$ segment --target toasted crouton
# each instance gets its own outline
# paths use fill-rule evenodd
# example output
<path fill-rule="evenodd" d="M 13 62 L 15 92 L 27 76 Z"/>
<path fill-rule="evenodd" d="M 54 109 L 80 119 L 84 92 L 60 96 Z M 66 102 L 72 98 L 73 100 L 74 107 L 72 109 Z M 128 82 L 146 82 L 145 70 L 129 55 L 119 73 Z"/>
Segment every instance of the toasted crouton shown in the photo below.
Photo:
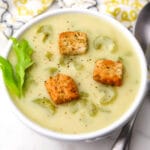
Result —
<path fill-rule="evenodd" d="M 47 90 L 50 95 L 52 99 L 55 104 L 60 104 L 68 102 L 73 100 L 78 99 L 79 95 L 79 94 L 76 83 L 74 81 L 71 77 L 63 74 L 57 74 L 56 76 L 52 77 L 50 77 L 46 82 L 45 80 L 45 85 L 47 89 Z"/>
<path fill-rule="evenodd" d="M 122 84 L 123 68 L 123 64 L 121 62 L 117 62 L 110 60 L 100 60 L 96 61 L 96 62 L 93 75 L 93 79 L 101 83 L 111 85 L 120 86 Z"/>
<path fill-rule="evenodd" d="M 73 55 L 82 54 L 86 52 L 88 44 L 87 43 L 87 37 L 86 33 L 80 32 L 75 32 L 67 31 L 69 32 L 64 32 L 60 33 L 59 38 L 59 49 L 61 54 L 68 55 Z"/>

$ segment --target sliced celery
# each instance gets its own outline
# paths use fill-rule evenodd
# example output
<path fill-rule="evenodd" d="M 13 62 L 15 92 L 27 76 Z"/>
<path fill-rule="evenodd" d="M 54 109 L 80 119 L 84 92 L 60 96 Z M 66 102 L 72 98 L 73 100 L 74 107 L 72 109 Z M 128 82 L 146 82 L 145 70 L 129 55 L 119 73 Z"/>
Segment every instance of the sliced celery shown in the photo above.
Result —
<path fill-rule="evenodd" d="M 59 59 L 59 64 L 62 66 L 70 65 L 69 64 L 72 60 L 72 58 L 68 56 L 61 56 Z"/>
<path fill-rule="evenodd" d="M 83 99 L 83 97 L 86 98 L 90 95 L 86 92 L 80 92 L 80 95 Z"/>
<path fill-rule="evenodd" d="M 51 52 L 47 51 L 45 55 L 46 59 L 47 58 L 50 62 L 53 56 L 53 54 Z"/>
<path fill-rule="evenodd" d="M 81 99 L 73 101 L 69 103 L 70 108 L 70 112 L 74 113 L 74 114 L 78 112 L 80 109 L 81 111 L 83 107 L 87 108 L 86 107 L 88 103 L 88 100 L 85 98 L 81 98 Z"/>
<path fill-rule="evenodd" d="M 55 67 L 51 67 L 50 70 L 49 70 L 51 75 L 54 75 L 57 71 L 58 73 L 58 69 Z"/>
<path fill-rule="evenodd" d="M 124 58 L 120 56 L 119 56 L 117 60 L 118 61 L 123 62 Z"/>
<path fill-rule="evenodd" d="M 45 98 L 38 98 L 32 101 L 37 104 L 38 104 L 43 107 L 48 109 L 49 111 L 52 115 L 55 114 L 56 110 L 55 104 L 54 106 L 51 101 L 49 99 Z"/>
<path fill-rule="evenodd" d="M 116 45 L 114 41 L 110 38 L 106 36 L 99 36 L 97 37 L 96 37 L 93 43 L 95 49 L 97 50 L 104 49 L 102 50 L 107 50 L 111 52 L 114 52 L 116 49 Z"/>
<path fill-rule="evenodd" d="M 38 28 L 37 33 L 47 33 L 51 34 L 52 30 L 52 29 L 51 25 L 42 25 Z"/>
<path fill-rule="evenodd" d="M 73 61 L 73 64 L 76 70 L 79 71 L 83 70 L 84 67 L 83 64 L 76 62 L 78 61 Z"/>
<path fill-rule="evenodd" d="M 79 100 L 81 105 L 85 107 L 85 105 L 86 107 L 88 103 L 88 99 L 84 98 L 81 98 L 81 100 Z"/>
<path fill-rule="evenodd" d="M 107 86 L 109 87 L 105 87 L 100 90 L 101 98 L 100 99 L 100 103 L 103 104 L 109 104 L 110 103 L 116 98 L 117 94 L 115 87 L 113 87 Z"/>
<path fill-rule="evenodd" d="M 42 41 L 43 39 L 43 43 L 44 42 L 49 39 L 49 38 L 52 34 L 52 29 L 51 25 L 42 25 L 37 29 L 37 33 L 43 33 L 44 35 Z"/>
<path fill-rule="evenodd" d="M 75 106 L 72 106 L 70 110 L 72 114 L 73 113 L 74 114 L 78 112 L 79 108 L 78 105 L 73 105 Z"/>
<path fill-rule="evenodd" d="M 61 66 L 65 66 L 66 62 L 65 61 L 65 57 L 63 56 L 62 55 L 59 59 L 59 63 Z"/>
<path fill-rule="evenodd" d="M 89 95 L 87 92 L 80 92 L 80 104 L 83 106 L 87 106 L 87 105 L 89 101 L 88 99 Z"/>
<path fill-rule="evenodd" d="M 87 107 L 88 113 L 88 114 L 92 117 L 96 116 L 98 112 L 98 110 L 97 106 L 93 103 L 89 103 Z"/>

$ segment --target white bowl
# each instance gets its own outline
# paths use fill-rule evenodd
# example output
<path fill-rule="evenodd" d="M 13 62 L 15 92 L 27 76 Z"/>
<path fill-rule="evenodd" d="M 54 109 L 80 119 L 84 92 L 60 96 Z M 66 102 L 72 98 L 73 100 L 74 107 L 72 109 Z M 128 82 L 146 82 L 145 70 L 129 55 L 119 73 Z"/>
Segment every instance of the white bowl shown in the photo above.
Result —
<path fill-rule="evenodd" d="M 52 11 L 48 13 L 46 13 L 33 19 L 24 25 L 14 36 L 14 37 L 18 37 L 27 29 L 34 24 L 48 17 L 65 13 L 79 13 L 86 14 L 98 17 L 116 26 L 120 31 L 124 33 L 133 44 L 136 52 L 139 58 L 141 71 L 141 80 L 142 82 L 137 95 L 131 107 L 116 121 L 107 127 L 90 133 L 78 134 L 77 135 L 60 133 L 52 131 L 41 126 L 32 121 L 23 114 L 16 106 L 9 95 L 6 88 L 3 82 L 4 90 L 4 95 L 5 99 L 7 99 L 9 104 L 10 104 L 12 111 L 18 116 L 20 120 L 26 124 L 26 125 L 39 133 L 48 137 L 51 137 L 57 139 L 72 141 L 87 140 L 104 138 L 106 136 L 110 135 L 110 133 L 111 133 L 117 129 L 122 127 L 136 112 L 140 106 L 143 100 L 144 95 L 147 88 L 147 67 L 145 58 L 142 50 L 140 46 L 134 36 L 122 25 L 119 22 L 108 16 L 106 16 L 96 12 L 92 12 L 87 10 L 69 9 L 64 9 L 62 10 Z M 7 57 L 8 53 L 11 48 L 13 42 L 9 42 L 8 46 L 5 50 L 3 54 L 4 57 Z"/>

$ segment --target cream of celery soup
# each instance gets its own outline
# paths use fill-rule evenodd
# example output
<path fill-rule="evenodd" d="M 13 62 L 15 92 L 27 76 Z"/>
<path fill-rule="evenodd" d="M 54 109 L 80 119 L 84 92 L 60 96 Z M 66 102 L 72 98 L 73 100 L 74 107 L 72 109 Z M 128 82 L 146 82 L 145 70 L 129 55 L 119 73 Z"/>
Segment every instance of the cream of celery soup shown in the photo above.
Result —
<path fill-rule="evenodd" d="M 141 77 L 138 58 L 134 51 L 132 43 L 128 39 L 123 33 L 118 31 L 118 29 L 105 21 L 93 16 L 82 14 L 71 14 L 63 14 L 50 17 L 33 26 L 23 33 L 20 39 L 26 39 L 33 49 L 32 59 L 34 64 L 26 71 L 26 79 L 24 85 L 23 96 L 20 98 L 12 95 L 14 101 L 18 108 L 29 118 L 35 122 L 48 129 L 60 132 L 73 134 L 90 132 L 107 127 L 122 116 L 132 104 L 135 97 L 139 89 Z M 58 74 L 59 73 L 70 76 L 75 82 L 78 88 L 80 97 L 76 100 L 58 105 L 53 102 L 44 84 L 46 80 Z M 94 80 L 93 77 L 93 72 L 96 60 L 107 59 L 121 62 L 123 65 L 123 75 L 122 84 L 119 86 L 103 84 Z M 68 31 L 82 32 L 87 34 L 88 43 L 88 47 L 85 53 L 76 55 L 60 55 L 58 42 L 60 33 Z M 15 64 L 16 61 L 14 52 L 12 50 L 8 57 L 11 63 Z"/>

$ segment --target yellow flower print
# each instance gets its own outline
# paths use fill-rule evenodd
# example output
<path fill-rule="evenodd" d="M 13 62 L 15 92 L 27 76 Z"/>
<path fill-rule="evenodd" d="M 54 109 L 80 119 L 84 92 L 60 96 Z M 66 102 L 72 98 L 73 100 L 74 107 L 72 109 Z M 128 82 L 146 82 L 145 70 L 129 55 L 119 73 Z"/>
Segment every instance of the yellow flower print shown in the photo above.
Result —
<path fill-rule="evenodd" d="M 45 11 L 53 1 L 54 0 L 13 0 L 15 6 L 17 10 L 19 16 L 34 16 L 39 14 Z"/>
<path fill-rule="evenodd" d="M 113 17 L 122 22 L 134 22 L 137 18 L 137 17 L 139 10 L 145 5 L 139 0 L 104 0 L 104 3 L 106 7 L 106 12 L 112 15 Z"/>

